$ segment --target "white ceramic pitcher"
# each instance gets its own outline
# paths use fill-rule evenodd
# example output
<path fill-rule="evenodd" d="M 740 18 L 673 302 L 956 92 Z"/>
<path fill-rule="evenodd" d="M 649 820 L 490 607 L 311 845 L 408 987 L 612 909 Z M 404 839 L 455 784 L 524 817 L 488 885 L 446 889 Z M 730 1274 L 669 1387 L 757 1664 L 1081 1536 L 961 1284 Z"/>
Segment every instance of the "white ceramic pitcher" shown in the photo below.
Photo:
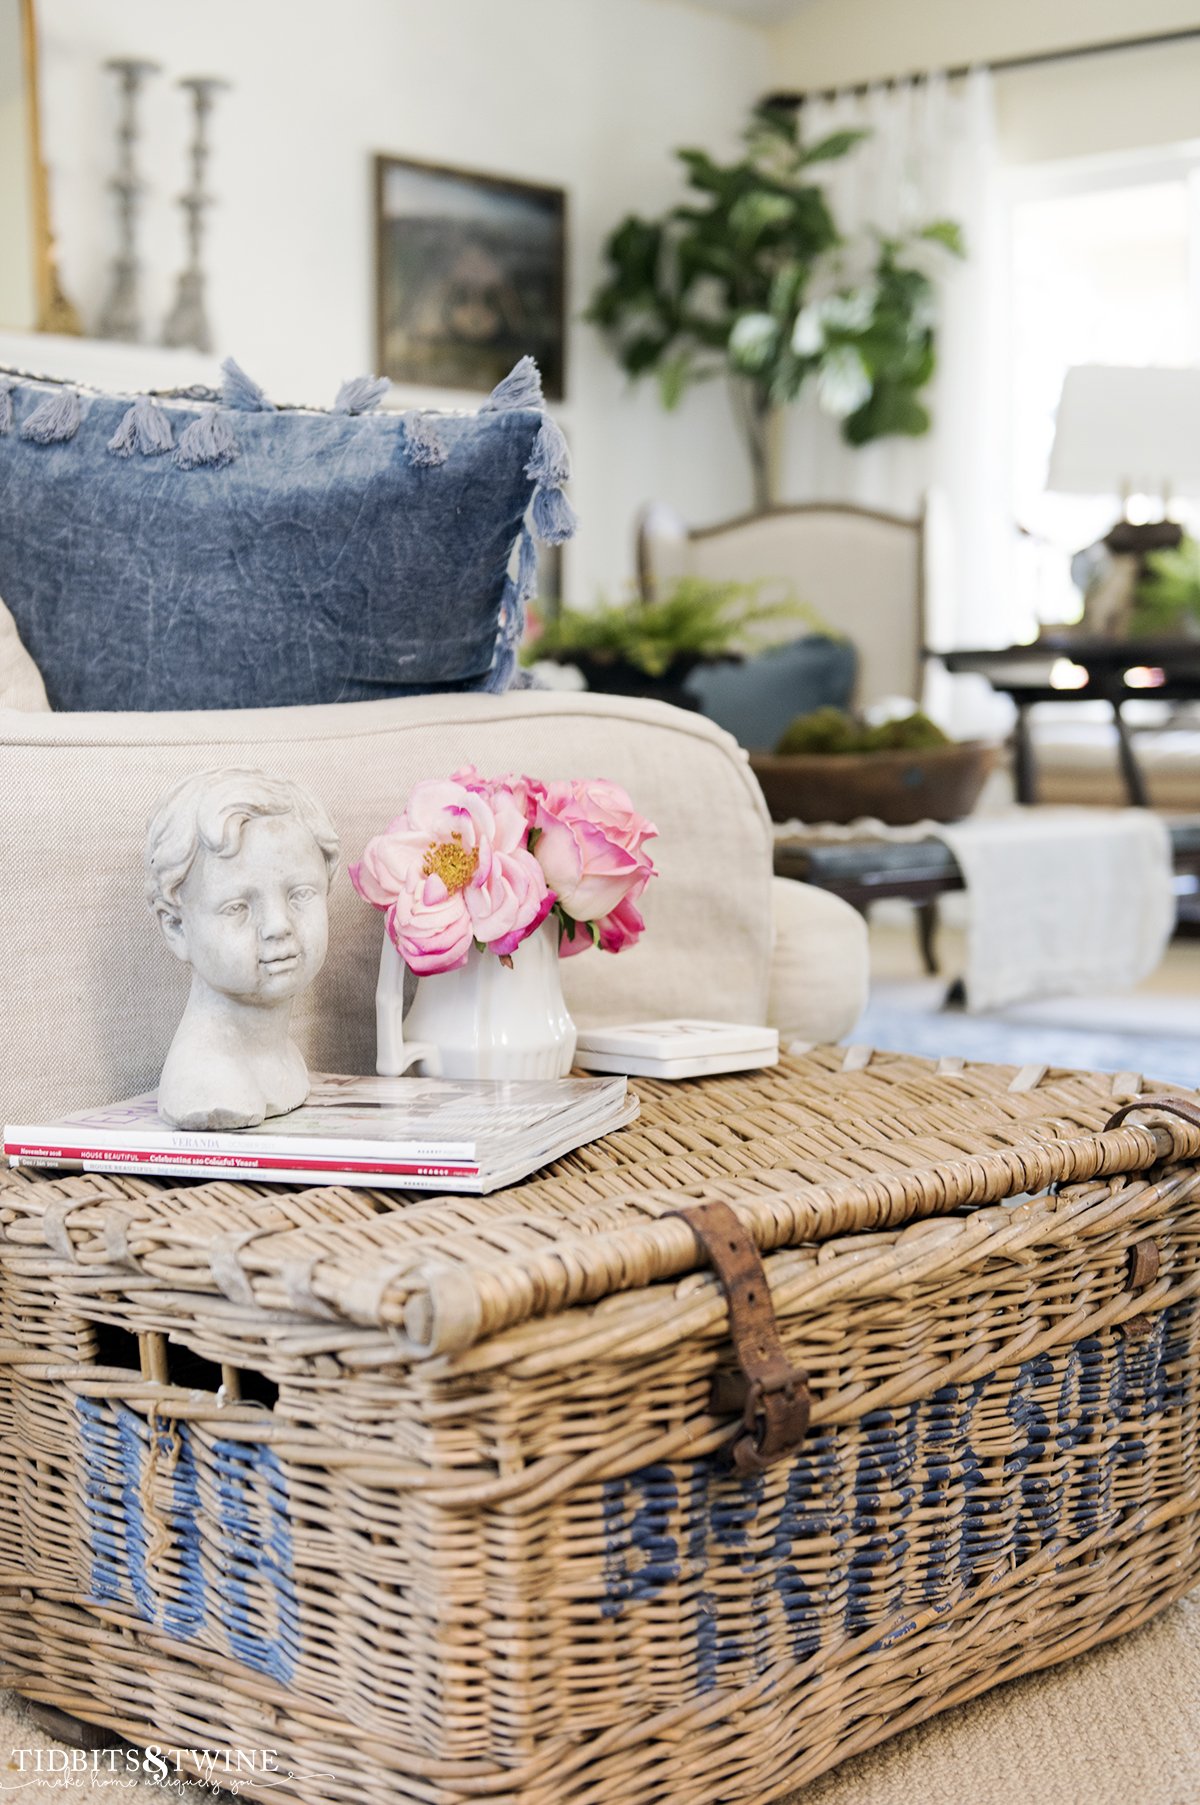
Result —
<path fill-rule="evenodd" d="M 415 998 L 405 1022 L 403 1014 L 404 963 L 385 932 L 376 995 L 378 1073 L 396 1076 L 416 1065 L 426 1074 L 453 1079 L 554 1079 L 566 1076 L 573 1062 L 577 1033 L 562 996 L 559 968 L 557 922 L 551 917 L 514 951 L 510 968 L 494 954 L 472 947 L 463 968 L 418 979 Z"/>

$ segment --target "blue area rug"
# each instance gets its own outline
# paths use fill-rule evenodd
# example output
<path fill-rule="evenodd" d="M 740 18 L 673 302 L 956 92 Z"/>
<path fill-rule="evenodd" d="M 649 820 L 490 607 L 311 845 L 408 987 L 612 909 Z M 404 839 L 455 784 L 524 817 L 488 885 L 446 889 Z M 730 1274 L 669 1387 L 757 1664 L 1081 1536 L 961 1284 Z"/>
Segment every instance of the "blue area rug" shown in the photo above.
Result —
<path fill-rule="evenodd" d="M 932 1012 L 903 1009 L 872 1001 L 850 1038 L 852 1042 L 934 1058 L 952 1056 L 1007 1065 L 1037 1064 L 1115 1072 L 1130 1071 L 1155 1079 L 1200 1089 L 1200 1035 L 1105 1032 L 1070 1026 L 1055 1026 L 968 1015 L 952 1010 Z"/>

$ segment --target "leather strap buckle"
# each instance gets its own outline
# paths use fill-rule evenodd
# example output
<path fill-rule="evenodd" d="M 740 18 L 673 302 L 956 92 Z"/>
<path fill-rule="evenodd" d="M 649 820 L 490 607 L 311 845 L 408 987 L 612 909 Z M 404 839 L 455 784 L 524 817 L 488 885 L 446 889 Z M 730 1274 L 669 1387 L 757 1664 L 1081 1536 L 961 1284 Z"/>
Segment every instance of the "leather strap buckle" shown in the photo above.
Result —
<path fill-rule="evenodd" d="M 743 1475 L 763 1471 L 775 1461 L 793 1455 L 801 1445 L 808 1426 L 811 1404 L 807 1374 L 791 1365 L 782 1346 L 765 1270 L 758 1251 L 735 1212 L 723 1200 L 674 1212 L 689 1224 L 717 1277 L 729 1307 L 731 1340 L 745 1382 L 741 1426 L 725 1452 L 736 1470 Z M 714 1407 L 736 1407 L 727 1386 L 715 1386 Z"/>

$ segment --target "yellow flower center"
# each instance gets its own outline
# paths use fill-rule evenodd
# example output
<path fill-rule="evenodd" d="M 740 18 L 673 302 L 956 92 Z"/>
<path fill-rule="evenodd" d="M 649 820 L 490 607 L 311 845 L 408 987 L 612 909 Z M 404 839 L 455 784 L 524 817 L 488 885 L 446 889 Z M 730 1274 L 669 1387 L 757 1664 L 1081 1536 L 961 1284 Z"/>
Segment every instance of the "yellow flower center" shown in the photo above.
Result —
<path fill-rule="evenodd" d="M 478 869 L 479 855 L 477 848 L 468 849 L 463 846 L 461 834 L 455 833 L 449 841 L 430 844 L 425 855 L 422 867 L 423 875 L 439 877 L 450 894 L 466 889 Z"/>

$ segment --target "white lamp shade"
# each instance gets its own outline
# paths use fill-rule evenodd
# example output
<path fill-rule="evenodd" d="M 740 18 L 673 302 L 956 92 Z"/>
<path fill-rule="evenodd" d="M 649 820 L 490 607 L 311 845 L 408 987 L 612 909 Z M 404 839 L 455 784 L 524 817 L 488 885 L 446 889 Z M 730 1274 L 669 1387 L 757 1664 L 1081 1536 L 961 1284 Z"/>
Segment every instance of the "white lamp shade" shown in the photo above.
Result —
<path fill-rule="evenodd" d="M 1064 380 L 1046 486 L 1050 490 L 1095 495 L 1200 493 L 1200 368 L 1155 368 L 1084 365 L 1069 369 Z"/>

